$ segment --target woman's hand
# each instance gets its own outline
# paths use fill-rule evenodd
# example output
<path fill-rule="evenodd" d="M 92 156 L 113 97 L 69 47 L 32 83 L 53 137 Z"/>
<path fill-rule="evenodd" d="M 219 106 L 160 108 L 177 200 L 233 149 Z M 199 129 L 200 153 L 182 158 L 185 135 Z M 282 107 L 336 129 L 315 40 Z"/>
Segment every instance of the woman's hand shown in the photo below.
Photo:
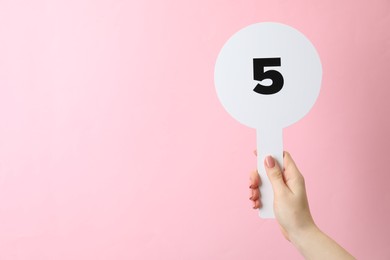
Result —
<path fill-rule="evenodd" d="M 320 230 L 315 224 L 311 215 L 308 203 L 306 192 L 304 179 L 294 162 L 289 153 L 284 152 L 283 158 L 284 166 L 284 170 L 281 169 L 276 160 L 270 156 L 267 156 L 264 161 L 266 171 L 274 192 L 274 210 L 276 218 L 283 234 L 287 240 L 291 241 L 306 259 L 334 259 L 356 259 L 332 239 Z M 256 171 L 251 173 L 250 178 L 251 199 L 253 202 L 253 208 L 261 208 L 259 188 L 261 181 L 258 173 Z"/>
<path fill-rule="evenodd" d="M 288 152 L 284 152 L 284 171 L 281 170 L 276 160 L 274 160 L 271 156 L 267 156 L 264 162 L 266 170 L 274 191 L 274 209 L 276 218 L 286 239 L 291 240 L 291 238 L 294 234 L 298 234 L 305 230 L 315 228 L 315 224 L 311 215 L 306 194 L 305 184 L 304 179 Z M 252 195 L 251 200 L 253 200 L 253 208 L 260 208 L 261 205 L 259 189 L 260 177 L 256 171 L 251 174 L 250 178 L 251 182 L 250 186 Z"/>

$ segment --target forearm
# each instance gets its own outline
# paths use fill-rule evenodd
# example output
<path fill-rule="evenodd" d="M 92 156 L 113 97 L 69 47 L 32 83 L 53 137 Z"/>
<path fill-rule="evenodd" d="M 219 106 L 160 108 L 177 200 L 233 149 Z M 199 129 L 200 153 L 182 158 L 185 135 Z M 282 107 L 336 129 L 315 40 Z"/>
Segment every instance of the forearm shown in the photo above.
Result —
<path fill-rule="evenodd" d="M 328 259 L 337 260 L 351 260 L 356 259 L 351 255 L 343 248 L 332 239 L 315 226 L 314 226 L 299 233 L 293 234 L 291 236 L 291 241 L 304 257 L 308 260 L 330 260 Z"/>

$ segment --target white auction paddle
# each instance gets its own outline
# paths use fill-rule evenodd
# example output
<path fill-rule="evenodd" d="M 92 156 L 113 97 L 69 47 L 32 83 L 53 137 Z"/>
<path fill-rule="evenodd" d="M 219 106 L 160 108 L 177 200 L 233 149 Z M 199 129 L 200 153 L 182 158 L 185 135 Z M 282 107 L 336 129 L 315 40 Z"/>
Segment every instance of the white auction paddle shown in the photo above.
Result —
<path fill-rule="evenodd" d="M 222 104 L 229 114 L 241 123 L 257 130 L 257 165 L 261 180 L 260 193 L 261 199 L 260 218 L 274 218 L 273 205 L 273 193 L 271 184 L 268 179 L 264 168 L 264 160 L 267 155 L 272 155 L 283 169 L 283 145 L 282 130 L 305 116 L 313 106 L 319 94 L 322 76 L 322 67 L 318 53 L 310 41 L 301 33 L 292 27 L 278 23 L 267 22 L 254 24 L 244 28 L 233 35 L 225 44 L 220 52 L 215 65 L 215 84 L 218 96 Z"/>

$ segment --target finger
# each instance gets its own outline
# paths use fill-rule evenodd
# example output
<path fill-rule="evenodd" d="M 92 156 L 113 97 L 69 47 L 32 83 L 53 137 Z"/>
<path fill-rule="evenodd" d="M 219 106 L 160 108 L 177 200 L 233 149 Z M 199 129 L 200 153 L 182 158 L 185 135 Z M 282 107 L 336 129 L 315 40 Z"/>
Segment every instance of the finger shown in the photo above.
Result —
<path fill-rule="evenodd" d="M 267 156 L 264 161 L 264 163 L 267 175 L 272 185 L 273 190 L 275 195 L 285 191 L 287 187 L 285 183 L 283 178 L 283 174 L 278 163 L 277 162 L 272 156 Z"/>
<path fill-rule="evenodd" d="M 301 173 L 300 172 L 290 154 L 286 151 L 283 153 L 283 157 L 285 172 L 285 176 L 287 182 L 288 180 L 302 177 Z"/>
<path fill-rule="evenodd" d="M 259 175 L 257 171 L 252 171 L 250 175 L 250 188 L 252 189 L 256 189 L 258 188 L 260 183 L 260 179 Z"/>
<path fill-rule="evenodd" d="M 284 169 L 289 172 L 291 172 L 291 174 L 300 175 L 300 173 L 296 165 L 289 152 L 285 151 L 284 150 L 283 155 Z"/>
<path fill-rule="evenodd" d="M 259 200 L 260 196 L 260 192 L 258 188 L 256 189 L 252 189 L 251 192 L 252 190 L 251 194 L 251 198 L 249 199 L 256 201 L 254 200 Z"/>
<path fill-rule="evenodd" d="M 296 186 L 302 186 L 302 181 L 304 184 L 304 179 L 291 156 L 288 152 L 284 152 L 284 164 L 285 168 L 284 175 L 287 187 L 288 186 L 294 193 L 295 187 Z M 297 184 L 299 185 L 294 185 Z"/>
<path fill-rule="evenodd" d="M 253 209 L 259 209 L 261 205 L 261 204 L 260 200 L 255 200 L 257 201 L 253 201 Z"/>

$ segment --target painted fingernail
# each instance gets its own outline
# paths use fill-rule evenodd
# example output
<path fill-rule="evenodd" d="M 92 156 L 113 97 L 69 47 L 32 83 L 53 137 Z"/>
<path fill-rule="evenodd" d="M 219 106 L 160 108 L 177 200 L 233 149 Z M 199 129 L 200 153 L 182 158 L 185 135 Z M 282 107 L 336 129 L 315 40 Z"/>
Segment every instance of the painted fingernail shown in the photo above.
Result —
<path fill-rule="evenodd" d="M 248 199 L 253 200 L 253 196 L 252 196 Z"/>
<path fill-rule="evenodd" d="M 269 168 L 273 168 L 275 166 L 275 162 L 272 156 L 267 156 L 265 160 L 266 166 Z"/>

